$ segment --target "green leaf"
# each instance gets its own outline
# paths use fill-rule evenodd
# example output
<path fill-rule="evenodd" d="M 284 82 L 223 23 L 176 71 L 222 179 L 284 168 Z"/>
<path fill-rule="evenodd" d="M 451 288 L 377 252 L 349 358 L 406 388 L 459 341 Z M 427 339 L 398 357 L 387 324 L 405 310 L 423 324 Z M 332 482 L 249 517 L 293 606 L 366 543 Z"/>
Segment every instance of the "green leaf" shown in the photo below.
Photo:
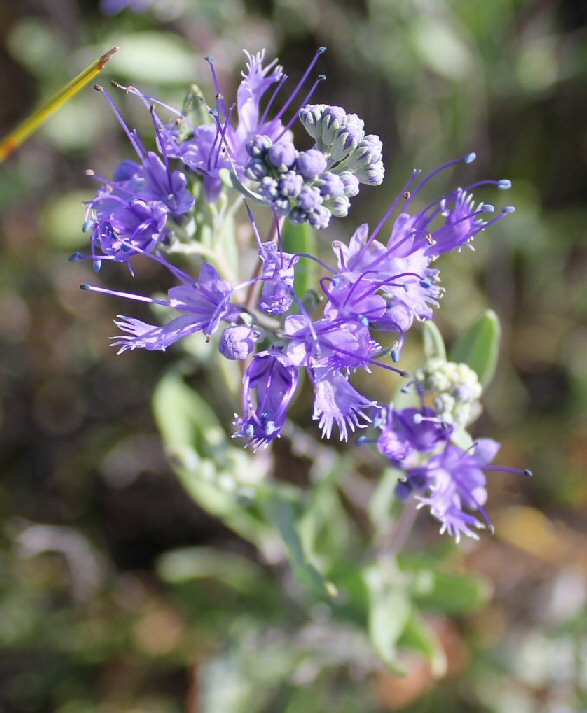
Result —
<path fill-rule="evenodd" d="M 496 367 L 498 357 L 501 331 L 498 317 L 492 310 L 488 310 L 483 314 L 458 339 L 450 353 L 450 361 L 467 364 L 476 372 L 483 387 L 487 386 L 493 377 Z"/>
<path fill-rule="evenodd" d="M 198 579 L 213 579 L 242 593 L 246 594 L 263 586 L 267 586 L 267 577 L 263 569 L 251 560 L 236 554 L 207 547 L 191 547 L 168 552 L 158 558 L 157 563 L 157 571 L 162 580 L 171 584 L 180 584 Z"/>
<path fill-rule="evenodd" d="M 193 51 L 185 41 L 177 35 L 160 31 L 143 31 L 116 37 L 116 41 L 110 43 L 118 45 L 122 48 L 112 59 L 110 63 L 111 73 L 117 76 L 123 76 L 135 82 L 142 81 L 155 85 L 166 83 L 177 84 L 192 82 L 198 68 Z"/>
<path fill-rule="evenodd" d="M 315 232 L 308 223 L 298 224 L 291 223 L 288 219 L 283 228 L 282 234 L 285 251 L 291 253 L 303 253 L 315 255 L 317 252 L 317 244 Z M 294 285 L 296 294 L 300 299 L 311 289 L 315 286 L 317 275 L 317 264 L 312 260 L 301 258 L 296 267 L 295 272 L 295 280 Z"/>
<path fill-rule="evenodd" d="M 446 655 L 437 638 L 429 628 L 414 606 L 411 610 L 399 642 L 402 647 L 421 653 L 430 661 L 433 674 L 439 678 L 445 675 L 447 666 Z"/>
<path fill-rule="evenodd" d="M 383 471 L 376 488 L 369 501 L 368 510 L 369 517 L 371 522 L 376 529 L 378 535 L 385 535 L 389 530 L 395 518 L 392 512 L 392 507 L 395 501 L 395 489 L 398 479 L 401 474 L 400 470 L 389 467 Z"/>
<path fill-rule="evenodd" d="M 381 567 L 372 566 L 365 570 L 364 577 L 368 590 L 369 597 L 368 632 L 373 645 L 385 663 L 396 672 L 401 672 L 397 659 L 397 650 L 398 642 L 410 617 L 412 605 L 404 584 L 397 572 L 391 573 L 383 571 Z"/>
<path fill-rule="evenodd" d="M 333 596 L 336 592 L 333 584 L 326 581 L 322 575 L 310 561 L 303 545 L 298 523 L 301 512 L 301 504 L 292 498 L 286 496 L 277 489 L 273 488 L 264 491 L 263 496 L 259 499 L 262 512 L 265 516 L 279 531 L 286 547 L 290 564 L 297 578 L 317 594 L 329 596 Z"/>
<path fill-rule="evenodd" d="M 427 360 L 436 359 L 446 360 L 446 352 L 443 338 L 438 328 L 434 322 L 428 320 L 423 322 L 422 328 L 423 330 L 423 340 L 424 352 Z"/>
<path fill-rule="evenodd" d="M 471 613 L 483 607 L 491 597 L 491 587 L 486 580 L 478 576 L 455 574 L 441 571 L 437 572 L 421 572 L 425 575 L 416 579 L 412 597 L 424 608 L 431 609 L 453 615 L 459 615 Z"/>
<path fill-rule="evenodd" d="M 338 484 L 346 466 L 344 458 L 337 458 L 334 463 L 332 469 L 313 487 L 305 504 L 302 517 L 300 521 L 300 534 L 303 546 L 309 557 L 320 565 L 323 571 L 331 571 L 334 565 L 343 561 L 348 563 L 349 548 L 352 541 L 352 524 L 342 503 L 338 489 Z"/>
<path fill-rule="evenodd" d="M 271 529 L 250 510 L 245 508 L 239 501 L 240 484 L 236 478 L 236 473 L 227 471 L 222 462 L 227 459 L 227 451 L 233 451 L 226 443 L 226 435 L 212 410 L 198 394 L 188 387 L 178 372 L 170 372 L 163 377 L 155 389 L 153 400 L 154 414 L 172 465 L 187 492 L 201 507 L 222 520 L 229 527 L 261 548 L 267 540 L 273 539 Z M 252 486 L 247 486 L 254 500 L 256 489 Z"/>

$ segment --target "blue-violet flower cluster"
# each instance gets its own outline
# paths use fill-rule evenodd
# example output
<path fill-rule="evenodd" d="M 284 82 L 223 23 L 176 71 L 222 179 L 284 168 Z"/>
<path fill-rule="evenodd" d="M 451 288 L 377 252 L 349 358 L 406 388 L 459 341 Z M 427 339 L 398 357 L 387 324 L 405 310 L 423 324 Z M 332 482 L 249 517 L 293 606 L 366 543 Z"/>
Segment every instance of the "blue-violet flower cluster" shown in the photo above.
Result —
<path fill-rule="evenodd" d="M 435 176 L 449 167 L 473 162 L 474 153 L 447 163 L 425 176 L 416 169 L 376 226 L 359 225 L 348 241 L 334 240 L 330 257 L 293 251 L 284 240 L 285 222 L 306 223 L 319 231 L 348 213 L 361 185 L 380 185 L 384 177 L 381 139 L 366 132 L 362 119 L 338 106 L 309 103 L 323 78 L 310 79 L 324 49 L 320 48 L 286 99 L 287 77 L 276 60 L 265 63 L 265 53 L 248 54 L 234 104 L 226 103 L 212 58 L 208 58 L 216 91 L 215 107 L 201 103 L 198 112 L 182 112 L 130 86 L 126 90 L 144 103 L 150 113 L 155 149 L 148 149 L 136 130 L 129 127 L 109 93 L 100 87 L 132 144 L 136 158 L 120 162 L 111 180 L 90 171 L 100 184 L 95 198 L 88 202 L 85 227 L 92 240 L 88 255 L 76 254 L 73 259 L 91 258 L 98 269 L 105 261 L 121 262 L 131 268 L 139 255 L 163 265 L 177 283 L 162 298 L 86 285 L 81 287 L 164 308 L 170 318 L 161 326 L 128 315 L 115 319 L 120 332 L 112 341 L 120 353 L 133 349 L 164 350 L 188 336 L 201 332 L 223 358 L 242 362 L 242 404 L 234 422 L 234 435 L 255 449 L 269 444 L 283 433 L 290 407 L 306 375 L 313 394 L 313 416 L 323 437 L 347 440 L 352 432 L 375 426 L 381 433 L 371 440 L 394 467 L 404 472 L 397 487 L 398 498 L 416 497 L 442 524 L 442 530 L 458 538 L 489 522 L 485 509 L 485 474 L 498 449 L 496 442 L 481 439 L 470 450 L 462 450 L 452 438 L 456 428 L 464 428 L 477 414 L 480 389 L 476 375 L 464 365 L 440 364 L 413 377 L 422 407 L 397 410 L 376 399 L 377 389 L 363 394 L 352 381 L 354 373 L 384 370 L 408 377 L 397 365 L 406 336 L 416 321 L 431 320 L 443 294 L 436 260 L 443 254 L 470 245 L 474 238 L 514 210 L 509 206 L 496 213 L 492 205 L 475 201 L 472 190 L 489 184 L 507 190 L 510 181 L 482 181 L 424 201 L 424 207 L 417 207 Z M 204 205 L 227 219 L 226 204 L 245 204 L 255 240 L 257 267 L 247 277 L 227 268 L 222 247 L 197 242 Z M 303 295 L 297 290 L 296 275 L 311 260 L 322 273 L 314 289 Z M 197 276 L 176 266 L 171 258 L 175 251 L 204 257 Z M 314 143 L 308 150 L 295 147 L 295 127 L 302 128 Z M 271 227 L 264 238 L 254 208 L 268 211 Z M 427 392 L 436 395 L 432 408 L 424 399 Z"/>

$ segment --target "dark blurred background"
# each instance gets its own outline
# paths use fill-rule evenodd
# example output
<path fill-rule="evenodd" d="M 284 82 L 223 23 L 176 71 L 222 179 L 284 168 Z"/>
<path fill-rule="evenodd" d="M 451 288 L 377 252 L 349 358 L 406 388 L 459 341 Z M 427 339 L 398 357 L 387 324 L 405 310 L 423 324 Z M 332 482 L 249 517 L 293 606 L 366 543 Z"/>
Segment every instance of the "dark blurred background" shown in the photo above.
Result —
<path fill-rule="evenodd" d="M 153 0 L 148 11 L 106 17 L 92 0 L 0 0 L 0 136 L 108 47 L 121 46 L 105 77 L 133 83 L 177 104 L 193 80 L 210 89 L 205 54 L 214 55 L 228 96 L 234 91 L 245 48 L 277 53 L 287 69 L 300 74 L 318 45 L 329 47 L 322 66 L 327 78 L 317 99 L 356 111 L 384 141 L 387 189 L 365 190 L 346 225 L 377 220 L 414 165 L 427 169 L 474 149 L 478 154 L 472 178 L 511 178 L 514 188 L 506 195 L 486 192 L 485 199 L 516 204 L 517 213 L 477 241 L 476 250 L 444 259 L 443 280 L 448 289 L 437 320 L 450 340 L 489 304 L 499 313 L 505 331 L 498 376 L 488 394 L 478 432 L 503 441 L 502 462 L 534 469 L 534 480 L 496 476 L 491 485 L 491 512 L 498 534 L 463 550 L 462 565 L 486 575 L 496 591 L 492 602 L 479 615 L 436 622 L 449 657 L 449 677 L 435 684 L 424 661 L 409 661 L 407 676 L 342 674 L 326 679 L 317 672 L 290 683 L 301 695 L 255 702 L 277 663 L 261 658 L 244 675 L 227 652 L 247 621 L 270 629 L 271 606 L 258 608 L 210 582 L 177 588 L 160 557 L 185 544 L 222 548 L 229 568 L 246 567 L 253 550 L 188 499 L 166 462 L 151 411 L 152 388 L 174 354 L 128 353 L 118 358 L 107 344 L 117 303 L 78 291 L 90 274 L 89 265 L 66 261 L 69 254 L 84 247 L 82 204 L 96 189 L 84 171 L 90 165 L 108 174 L 131 151 L 104 100 L 88 87 L 0 168 L 0 426 L 0 712 L 5 713 L 149 713 L 318 712 L 380 713 L 387 710 L 515 713 L 587 711 L 587 239 L 587 3 L 573 0 Z M 158 289 L 158 271 L 144 264 L 138 277 L 141 290 Z M 141 122 L 140 106 L 122 98 L 127 115 Z M 110 284 L 130 284 L 130 278 L 120 269 Z"/>

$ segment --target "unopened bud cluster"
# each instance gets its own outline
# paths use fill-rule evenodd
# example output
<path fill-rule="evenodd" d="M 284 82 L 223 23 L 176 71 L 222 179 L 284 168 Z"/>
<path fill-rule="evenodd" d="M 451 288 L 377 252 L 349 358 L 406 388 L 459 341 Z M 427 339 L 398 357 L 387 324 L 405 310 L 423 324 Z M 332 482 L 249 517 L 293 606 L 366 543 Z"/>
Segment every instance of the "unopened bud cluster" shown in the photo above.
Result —
<path fill-rule="evenodd" d="M 315 146 L 307 151 L 298 151 L 289 139 L 280 136 L 276 142 L 266 135 L 257 135 L 250 138 L 245 147 L 250 160 L 245 165 L 245 176 L 263 200 L 269 202 L 277 216 L 287 217 L 294 223 L 308 222 L 316 229 L 327 228 L 332 215 L 345 218 L 350 208 L 350 198 L 358 194 L 359 184 L 378 185 L 383 182 L 382 143 L 376 135 L 365 135 L 363 122 L 356 114 L 347 114 L 341 107 L 322 105 L 309 105 L 300 110 L 300 120 L 308 132 L 316 141 Z"/>
<path fill-rule="evenodd" d="M 459 427 L 465 427 L 479 416 L 481 409 L 479 401 L 482 393 L 482 389 L 477 373 L 467 365 L 463 363 L 448 362 L 442 359 L 437 358 L 429 360 L 426 369 L 417 370 L 414 376 L 416 381 L 425 391 L 433 394 L 435 410 L 441 420 Z"/>

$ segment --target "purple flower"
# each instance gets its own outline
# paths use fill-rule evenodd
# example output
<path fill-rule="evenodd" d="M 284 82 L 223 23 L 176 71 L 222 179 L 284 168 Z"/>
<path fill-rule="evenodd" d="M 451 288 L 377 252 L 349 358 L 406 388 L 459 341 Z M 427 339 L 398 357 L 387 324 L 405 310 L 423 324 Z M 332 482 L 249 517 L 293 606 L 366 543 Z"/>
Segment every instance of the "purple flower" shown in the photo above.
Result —
<path fill-rule="evenodd" d="M 490 439 L 479 439 L 473 448 L 466 451 L 451 443 L 447 445 L 440 454 L 432 457 L 426 467 L 426 485 L 427 495 L 419 495 L 420 507 L 428 506 L 432 515 L 441 522 L 441 533 L 447 533 L 458 541 L 463 534 L 478 540 L 478 536 L 471 528 L 481 529 L 485 526 L 474 513 L 479 512 L 487 525 L 492 527 L 484 507 L 487 497 L 484 468 L 490 464 L 500 447 L 498 443 Z"/>
<path fill-rule="evenodd" d="M 356 428 L 363 428 L 367 425 L 360 420 L 370 423 L 371 419 L 365 411 L 376 406 L 376 402 L 369 400 L 357 391 L 349 382 L 348 378 L 339 371 L 322 368 L 313 370 L 314 396 L 314 404 L 313 419 L 318 421 L 323 437 L 330 438 L 334 424 L 338 427 L 341 441 L 348 439 L 348 430 L 355 431 Z"/>
<path fill-rule="evenodd" d="M 433 410 L 429 408 L 407 408 L 400 410 L 389 408 L 387 416 L 387 420 L 377 443 L 379 451 L 390 459 L 393 464 L 408 467 L 415 464 L 420 454 L 431 452 L 441 443 L 445 443 L 450 437 L 452 430 L 449 426 L 441 421 Z"/>
<path fill-rule="evenodd" d="M 140 163 L 127 160 L 121 162 L 115 171 L 113 181 L 97 176 L 103 185 L 94 199 L 88 203 L 86 215 L 86 227 L 92 230 L 92 257 L 99 263 L 101 256 L 128 263 L 129 259 L 138 252 L 149 252 L 168 234 L 168 218 L 178 221 L 194 207 L 195 199 L 187 188 L 187 179 L 182 172 L 170 169 L 169 156 L 164 152 L 163 159 L 155 153 L 147 151 L 137 133 L 129 128 L 108 93 L 101 89 L 114 111 L 140 159 Z M 88 175 L 97 175 L 91 170 Z"/>
<path fill-rule="evenodd" d="M 179 316 L 162 326 L 152 325 L 133 318 L 122 316 L 115 322 L 125 334 L 113 338 L 112 345 L 120 347 L 118 353 L 139 348 L 151 350 L 164 350 L 172 344 L 189 335 L 201 331 L 208 337 L 215 333 L 222 319 L 230 319 L 239 308 L 230 304 L 232 289 L 226 281 L 222 280 L 214 267 L 204 262 L 198 281 L 183 278 L 183 273 L 174 267 L 173 272 L 184 279 L 184 284 L 170 289 L 168 293 L 169 300 L 161 300 L 82 284 L 84 289 L 171 308 L 179 312 Z"/>
<path fill-rule="evenodd" d="M 368 329 L 358 322 L 340 322 L 324 319 L 313 322 L 305 315 L 291 315 L 286 318 L 284 326 L 285 336 L 288 340 L 287 354 L 292 364 L 314 368 L 328 368 L 335 371 L 346 369 L 355 369 L 362 366 L 367 368 L 374 360 L 370 357 L 379 350 L 379 345 L 372 339 Z"/>
<path fill-rule="evenodd" d="M 243 378 L 243 404 L 244 416 L 235 420 L 237 430 L 235 436 L 247 438 L 247 445 L 252 444 L 254 449 L 267 444 L 281 435 L 289 406 L 295 394 L 299 380 L 299 370 L 290 364 L 283 354 L 277 351 L 261 352 L 254 357 Z"/>
<path fill-rule="evenodd" d="M 432 307 L 437 306 L 442 291 L 435 283 L 438 271 L 429 267 L 430 258 L 419 250 L 405 256 L 397 256 L 378 241 L 370 239 L 367 225 L 362 225 L 355 232 L 348 246 L 338 241 L 332 244 L 338 256 L 338 266 L 341 271 L 329 280 L 333 287 L 325 288 L 329 300 L 324 313 L 332 318 L 348 315 L 357 315 L 364 318 L 376 329 L 397 331 L 402 334 L 410 328 L 414 319 L 428 319 L 432 317 Z"/>

